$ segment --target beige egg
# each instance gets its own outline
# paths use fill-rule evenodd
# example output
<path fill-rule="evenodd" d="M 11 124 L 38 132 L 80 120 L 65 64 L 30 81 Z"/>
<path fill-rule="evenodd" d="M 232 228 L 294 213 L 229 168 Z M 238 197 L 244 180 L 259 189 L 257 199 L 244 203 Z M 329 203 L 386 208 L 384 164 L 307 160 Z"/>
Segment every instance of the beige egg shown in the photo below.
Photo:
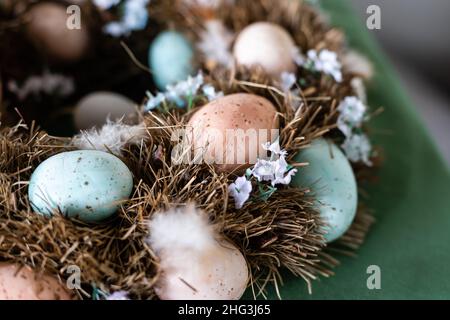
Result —
<path fill-rule="evenodd" d="M 137 113 L 136 104 L 131 100 L 119 94 L 111 92 L 96 92 L 88 95 L 81 99 L 77 105 L 74 112 L 74 118 L 77 129 L 82 130 L 86 130 L 95 127 L 99 128 L 105 124 L 108 118 L 114 121 L 122 118 L 123 117 L 134 117 Z"/>
<path fill-rule="evenodd" d="M 268 100 L 260 96 L 240 93 L 219 98 L 202 107 L 194 114 L 188 123 L 188 127 L 191 131 L 189 136 L 194 150 L 194 160 L 203 155 L 203 160 L 216 166 L 220 171 L 231 172 L 237 172 L 255 163 L 257 159 L 262 157 L 266 154 L 261 144 L 274 141 L 277 137 L 279 124 L 276 107 Z"/>
<path fill-rule="evenodd" d="M 66 6 L 61 5 L 49 2 L 42 2 L 32 6 L 27 15 L 28 22 L 26 26 L 26 31 L 31 41 L 45 54 L 55 59 L 65 61 L 75 61 L 83 57 L 87 50 L 89 45 L 89 35 L 87 27 L 81 23 L 81 28 L 77 29 L 69 29 L 67 24 L 70 16 L 66 11 Z"/>
<path fill-rule="evenodd" d="M 162 277 L 157 286 L 157 294 L 163 300 L 237 300 L 241 298 L 244 293 L 247 286 L 249 275 L 246 261 L 241 252 L 232 244 L 224 240 L 222 242 L 211 245 L 198 251 L 184 252 L 176 255 L 176 257 L 186 257 L 183 262 L 177 259 L 165 257 L 164 253 L 161 257 L 161 268 L 163 271 Z M 173 253 L 169 253 L 172 258 Z"/>
<path fill-rule="evenodd" d="M 295 42 L 287 31 L 278 25 L 266 22 L 258 22 L 250 25 L 240 32 L 236 40 L 233 51 L 234 56 L 238 64 L 248 67 L 260 66 L 270 75 L 278 77 L 284 72 L 296 72 L 296 65 L 293 58 L 293 54 L 295 49 Z"/>
<path fill-rule="evenodd" d="M 71 300 L 71 295 L 69 291 L 65 289 L 63 285 L 59 283 L 57 279 L 49 276 L 40 276 L 29 267 L 20 267 L 19 265 L 7 263 L 0 263 L 0 300 Z"/>

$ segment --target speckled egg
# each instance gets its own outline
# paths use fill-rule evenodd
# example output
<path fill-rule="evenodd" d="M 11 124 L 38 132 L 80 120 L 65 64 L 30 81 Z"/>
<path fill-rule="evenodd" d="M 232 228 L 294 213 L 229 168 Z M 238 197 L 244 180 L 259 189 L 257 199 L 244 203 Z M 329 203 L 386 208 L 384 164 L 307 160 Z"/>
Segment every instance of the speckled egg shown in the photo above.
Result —
<path fill-rule="evenodd" d="M 295 46 L 294 41 L 288 32 L 278 25 L 267 22 L 257 22 L 246 27 L 238 36 L 235 43 L 233 51 L 234 56 L 238 64 L 248 67 L 253 67 L 257 66 L 261 67 L 269 74 L 276 77 L 280 76 L 284 72 L 296 72 L 296 66 L 293 57 Z"/>
<path fill-rule="evenodd" d="M 67 26 L 69 16 L 66 11 L 67 7 L 62 5 L 51 2 L 46 2 L 42 2 L 32 6 L 27 13 L 28 22 L 26 25 L 26 31 L 31 41 L 45 54 L 58 60 L 67 61 L 74 61 L 83 57 L 88 49 L 90 40 L 88 29 L 84 24 L 78 29 L 69 29 Z"/>
<path fill-rule="evenodd" d="M 71 300 L 71 294 L 56 278 L 46 275 L 39 276 L 32 268 L 26 266 L 22 267 L 18 265 L 9 263 L 0 263 L 0 300 Z"/>
<path fill-rule="evenodd" d="M 51 157 L 39 165 L 32 175 L 29 185 L 29 199 L 34 211 L 44 215 L 52 215 L 58 208 L 66 217 L 75 218 L 87 222 L 99 222 L 109 217 L 115 213 L 122 202 L 127 200 L 132 192 L 133 184 L 132 174 L 125 164 L 118 158 L 108 153 L 92 150 L 84 150 L 80 151 L 64 152 Z"/>
<path fill-rule="evenodd" d="M 149 65 L 153 75 L 154 81 L 160 90 L 164 90 L 167 86 L 187 79 L 193 72 L 193 67 L 192 63 L 194 52 L 191 44 L 182 33 L 174 31 L 165 31 L 158 35 L 151 45 L 149 52 Z"/>
<path fill-rule="evenodd" d="M 126 117 L 132 117 L 137 115 L 137 111 L 136 104 L 131 100 L 119 94 L 111 92 L 95 92 L 86 96 L 79 101 L 75 109 L 74 114 L 75 125 L 78 130 L 86 130 L 95 127 L 101 127 L 106 123 L 108 118 L 111 120 L 117 120 Z"/>
<path fill-rule="evenodd" d="M 300 172 L 293 178 L 292 184 L 298 187 L 305 188 L 310 188 L 316 199 L 315 205 L 321 216 L 327 224 L 325 238 L 327 242 L 331 242 L 339 238 L 348 230 L 352 223 L 356 214 L 358 200 L 356 180 L 351 166 L 348 160 L 340 149 L 333 143 L 324 139 L 316 139 L 310 147 L 302 151 L 295 157 L 295 161 L 301 163 L 310 163 L 307 167 L 302 168 Z"/>
<path fill-rule="evenodd" d="M 204 152 L 204 159 L 209 163 L 214 163 L 220 171 L 230 172 L 243 169 L 254 163 L 264 151 L 260 145 L 277 139 L 279 124 L 276 107 L 268 100 L 258 95 L 238 93 L 219 98 L 200 108 L 189 121 L 188 126 L 192 131 L 192 144 L 195 152 Z M 229 134 L 236 133 L 235 137 Z"/>

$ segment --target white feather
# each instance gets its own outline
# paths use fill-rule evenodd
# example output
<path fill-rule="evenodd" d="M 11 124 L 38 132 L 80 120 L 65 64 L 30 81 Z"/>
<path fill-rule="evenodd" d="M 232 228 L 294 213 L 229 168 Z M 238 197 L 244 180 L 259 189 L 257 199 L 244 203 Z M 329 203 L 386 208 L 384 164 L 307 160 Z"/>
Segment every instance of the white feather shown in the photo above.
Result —
<path fill-rule="evenodd" d="M 183 208 L 173 209 L 163 212 L 156 213 L 152 220 L 150 221 L 149 226 L 150 235 L 148 239 L 148 242 L 157 254 L 162 253 L 166 255 L 170 252 L 178 253 L 177 257 L 184 252 L 188 254 L 193 251 L 200 251 L 215 244 L 215 230 L 209 222 L 208 217 L 204 212 L 196 209 L 194 205 L 189 205 Z"/>
<path fill-rule="evenodd" d="M 96 150 L 110 152 L 118 156 L 122 155 L 122 149 L 127 145 L 133 144 L 138 145 L 147 139 L 147 132 L 144 124 L 141 124 L 132 126 L 123 124 L 121 119 L 115 122 L 108 120 L 106 124 L 100 129 L 93 128 L 87 131 L 84 131 L 77 135 L 72 140 L 72 145 L 81 150 Z"/>

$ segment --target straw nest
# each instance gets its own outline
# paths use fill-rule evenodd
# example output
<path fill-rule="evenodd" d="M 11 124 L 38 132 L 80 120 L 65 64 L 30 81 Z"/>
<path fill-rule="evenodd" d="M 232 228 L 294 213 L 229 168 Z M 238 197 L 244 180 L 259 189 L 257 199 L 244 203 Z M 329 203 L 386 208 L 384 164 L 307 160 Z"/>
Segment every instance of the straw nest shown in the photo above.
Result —
<path fill-rule="evenodd" d="M 255 296 L 264 296 L 266 285 L 273 284 L 277 289 L 280 282 L 283 268 L 304 279 L 311 293 L 313 280 L 333 275 L 332 269 L 339 263 L 331 254 L 337 252 L 352 254 L 362 242 L 373 221 L 370 211 L 361 202 L 355 220 L 349 231 L 338 241 L 327 247 L 320 228 L 324 224 L 313 207 L 314 199 L 309 190 L 289 187 L 281 188 L 267 201 L 248 204 L 238 211 L 229 200 L 228 186 L 236 177 L 232 174 L 218 173 L 214 168 L 205 164 L 189 165 L 172 165 L 171 152 L 175 144 L 171 139 L 173 131 L 184 126 L 191 115 L 206 102 L 199 98 L 189 113 L 178 110 L 168 113 L 153 113 L 142 115 L 142 121 L 146 124 L 147 139 L 139 145 L 128 145 L 124 149 L 121 157 L 133 173 L 135 186 L 132 198 L 121 206 L 116 218 L 106 224 L 89 225 L 57 215 L 50 219 L 32 212 L 27 195 L 27 183 L 34 169 L 43 161 L 54 154 L 71 149 L 70 139 L 54 138 L 30 125 L 21 124 L 14 127 L 3 127 L 0 131 L 0 260 L 18 262 L 65 279 L 69 277 L 68 267 L 76 264 L 81 270 L 82 289 L 76 291 L 79 298 L 91 298 L 94 287 L 106 292 L 128 290 L 133 298 L 146 299 L 157 298 L 153 288 L 160 275 L 158 259 L 146 242 L 148 234 L 147 221 L 160 210 L 193 202 L 207 214 L 220 231 L 244 253 L 251 271 L 251 284 Z M 224 70 L 216 66 L 202 65 L 207 82 L 225 93 L 249 92 L 266 97 L 277 107 L 281 122 L 280 144 L 293 156 L 319 137 L 325 136 L 339 143 L 343 138 L 336 128 L 337 104 L 344 97 L 354 93 L 349 81 L 354 75 L 344 72 L 344 81 L 338 84 L 325 77 L 302 73 L 305 83 L 301 100 L 305 106 L 294 112 L 292 97 L 281 92 L 269 77 L 260 70 Z M 328 48 L 340 52 L 344 49 L 342 32 L 326 27 L 319 15 L 301 2 L 260 0 L 262 1 L 238 1 L 234 7 L 224 7 L 218 11 L 229 27 L 237 32 L 252 21 L 269 20 L 280 24 L 290 31 L 300 48 Z M 195 31 L 199 24 L 180 6 L 169 9 L 170 1 L 155 1 L 153 15 L 162 12 L 175 24 Z M 374 171 L 362 165 L 355 165 L 354 170 L 361 185 Z M 163 22 L 156 20 L 155 25 L 164 27 Z"/>

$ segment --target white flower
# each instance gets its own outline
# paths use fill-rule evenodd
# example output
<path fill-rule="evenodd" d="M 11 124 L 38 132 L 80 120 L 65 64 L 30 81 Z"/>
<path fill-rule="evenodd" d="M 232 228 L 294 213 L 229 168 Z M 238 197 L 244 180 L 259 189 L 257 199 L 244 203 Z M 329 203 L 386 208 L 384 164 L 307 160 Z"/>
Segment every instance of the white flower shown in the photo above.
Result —
<path fill-rule="evenodd" d="M 348 159 L 353 162 L 363 162 L 368 166 L 372 166 L 372 162 L 370 161 L 370 157 L 372 149 L 371 143 L 368 138 L 365 134 L 355 134 L 346 138 L 345 142 L 343 143 L 342 147 Z"/>
<path fill-rule="evenodd" d="M 109 295 L 106 299 L 107 300 L 131 300 L 128 297 L 128 293 L 125 291 L 118 291 Z"/>
<path fill-rule="evenodd" d="M 173 85 L 168 85 L 166 88 L 166 92 L 162 93 L 158 93 L 154 96 L 148 92 L 149 99 L 144 110 L 151 111 L 166 101 L 174 103 L 179 107 L 185 107 L 187 99 L 192 98 L 199 94 L 201 88 L 202 92 L 209 101 L 215 100 L 219 97 L 223 96 L 223 92 L 217 92 L 213 86 L 209 84 L 204 84 L 204 77 L 200 71 L 195 77 L 189 76 L 187 80 L 179 82 Z"/>
<path fill-rule="evenodd" d="M 285 159 L 287 155 L 286 151 L 281 149 L 278 139 L 275 142 L 271 144 L 269 143 L 263 144 L 262 147 L 266 150 L 271 152 L 271 160 L 258 159 L 258 160 L 251 172 L 252 175 L 258 179 L 258 181 L 271 181 L 272 186 L 279 184 L 287 185 L 290 184 L 292 176 L 296 174 L 297 170 L 295 169 L 291 170 L 288 164 Z M 279 158 L 276 161 L 275 158 Z"/>
<path fill-rule="evenodd" d="M 293 176 L 297 173 L 297 169 L 293 169 L 289 171 L 288 170 L 289 168 L 287 163 L 285 160 L 284 156 L 281 156 L 279 160 L 275 162 L 275 176 L 273 180 L 272 181 L 272 186 L 274 186 L 278 184 L 289 185 Z"/>
<path fill-rule="evenodd" d="M 296 84 L 297 80 L 296 76 L 294 73 L 284 72 L 281 75 L 281 86 L 282 90 L 286 93 L 290 91 L 292 87 Z"/>
<path fill-rule="evenodd" d="M 223 92 L 216 92 L 216 89 L 211 85 L 207 84 L 202 87 L 202 91 L 203 93 L 207 98 L 210 101 L 216 100 L 216 99 L 224 96 Z"/>
<path fill-rule="evenodd" d="M 275 179 L 275 162 L 266 160 L 258 159 L 252 171 L 252 175 L 258 179 L 258 181 L 271 181 Z"/>
<path fill-rule="evenodd" d="M 128 0 L 125 4 L 124 11 L 124 15 L 122 20 L 125 26 L 130 30 L 142 30 L 146 27 L 148 19 L 148 13 L 146 7 L 151 0 Z"/>
<path fill-rule="evenodd" d="M 129 35 L 132 31 L 141 30 L 145 29 L 148 19 L 148 13 L 146 7 L 151 0 L 127 0 L 124 5 L 123 10 L 123 14 L 120 20 L 121 21 L 117 21 L 109 23 L 104 27 L 104 32 L 112 36 L 116 37 L 125 36 Z"/>
<path fill-rule="evenodd" d="M 59 96 L 64 97 L 71 95 L 75 90 L 75 85 L 73 79 L 59 74 L 53 74 L 47 71 L 40 75 L 29 76 L 21 87 L 14 81 L 8 82 L 8 88 L 11 92 L 15 93 L 20 100 L 25 100 L 30 94 L 37 95 L 44 93 L 48 95 L 55 95 Z"/>
<path fill-rule="evenodd" d="M 313 70 L 316 71 L 322 72 L 333 77 L 336 82 L 342 82 L 342 64 L 338 61 L 338 57 L 336 53 L 332 51 L 324 49 L 319 52 L 319 53 L 315 50 L 309 50 L 307 54 L 307 58 L 303 60 L 301 58 L 297 63 L 300 65 Z"/>
<path fill-rule="evenodd" d="M 270 144 L 272 143 L 268 142 L 262 145 L 263 149 L 272 153 L 272 156 L 276 155 L 279 156 L 283 156 L 283 157 L 287 156 L 287 152 L 283 149 L 281 149 L 278 138 L 274 143 Z"/>
<path fill-rule="evenodd" d="M 248 179 L 244 176 L 236 179 L 236 181 L 230 185 L 228 189 L 230 194 L 234 199 L 235 201 L 235 205 L 236 209 L 241 209 L 246 201 L 249 199 L 251 191 L 252 191 L 252 186 L 251 182 L 247 180 Z"/>
<path fill-rule="evenodd" d="M 105 24 L 104 31 L 105 33 L 110 35 L 114 37 L 119 37 L 123 35 L 127 35 L 131 32 L 130 31 L 122 22 L 111 22 L 106 25 Z"/>
<path fill-rule="evenodd" d="M 207 59 L 215 62 L 223 66 L 228 67 L 232 66 L 234 62 L 233 56 L 230 51 L 230 48 L 234 38 L 234 36 L 224 25 L 222 21 L 216 20 L 210 20 L 205 23 L 205 30 L 201 32 L 200 37 L 200 41 L 197 45 L 200 51 L 204 54 Z"/>
<path fill-rule="evenodd" d="M 114 6 L 115 6 L 120 3 L 120 0 L 93 0 L 94 4 L 98 7 L 104 10 L 107 10 Z"/>
<path fill-rule="evenodd" d="M 288 185 L 291 181 L 292 176 L 296 174 L 297 170 L 295 169 L 288 171 L 289 167 L 284 157 L 285 156 L 281 156 L 277 161 L 258 160 L 254 167 L 252 171 L 252 175 L 258 179 L 258 181 L 271 181 L 272 186 L 279 184 Z"/>
<path fill-rule="evenodd" d="M 355 128 L 360 128 L 362 124 L 365 119 L 367 108 L 365 104 L 361 100 L 354 96 L 350 96 L 345 98 L 339 105 L 337 109 L 340 113 L 337 123 L 339 129 L 343 132 L 346 137 L 350 136 Z"/>
<path fill-rule="evenodd" d="M 160 92 L 155 95 L 157 96 L 153 96 L 152 94 L 148 92 L 147 94 L 149 99 L 146 104 L 145 109 L 147 111 L 153 110 L 159 106 L 166 101 L 166 96 L 162 93 Z"/>

